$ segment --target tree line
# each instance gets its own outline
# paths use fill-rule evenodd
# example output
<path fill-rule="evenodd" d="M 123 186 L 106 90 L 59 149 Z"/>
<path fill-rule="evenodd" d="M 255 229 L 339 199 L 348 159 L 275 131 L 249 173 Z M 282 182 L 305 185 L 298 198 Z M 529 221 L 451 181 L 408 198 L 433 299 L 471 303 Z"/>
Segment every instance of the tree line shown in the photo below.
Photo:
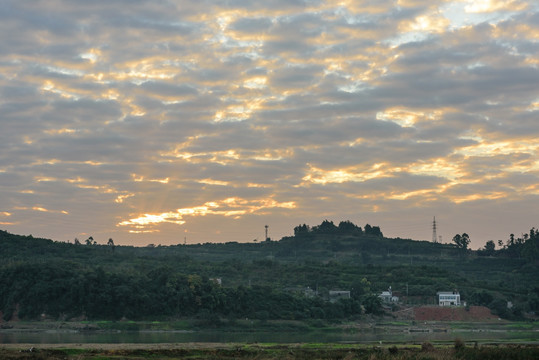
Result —
<path fill-rule="evenodd" d="M 520 316 L 526 312 L 539 310 L 538 264 L 539 244 L 539 231 L 533 229 L 519 237 L 510 235 L 508 240 L 500 243 L 488 242 L 482 250 L 468 250 L 469 236 L 465 233 L 459 235 L 454 245 L 383 237 L 380 227 L 367 225 L 362 228 L 346 220 L 336 225 L 331 221 L 326 220 L 317 226 L 299 225 L 294 229 L 295 236 L 257 243 L 236 243 L 163 246 L 139 248 L 115 245 L 111 238 L 106 246 L 97 244 L 93 238 L 86 242 L 89 246 L 64 243 L 0 231 L 0 253 L 5 261 L 0 266 L 0 310 L 5 320 L 17 314 L 20 318 L 33 319 L 44 314 L 55 318 L 140 319 L 163 317 L 205 317 L 299 319 L 337 319 L 357 316 L 362 313 L 376 313 L 380 311 L 378 294 L 389 286 L 407 297 L 411 304 L 431 303 L 437 291 L 458 289 L 469 305 L 485 305 L 505 317 Z M 334 303 L 327 301 L 328 290 L 351 290 L 351 298 Z M 310 297 L 287 288 L 308 286 L 319 291 L 319 296 Z M 210 279 L 216 275 L 224 279 L 223 286 L 219 286 Z M 514 303 L 512 310 L 507 310 L 507 301 Z"/>
<path fill-rule="evenodd" d="M 294 228 L 294 236 L 300 236 L 308 234 L 330 234 L 353 235 L 370 235 L 379 237 L 383 237 L 383 233 L 381 231 L 379 226 L 372 226 L 368 224 L 365 225 L 364 229 L 348 220 L 342 221 L 337 225 L 332 221 L 326 219 L 319 225 L 311 227 L 306 224 L 300 224 Z"/>
<path fill-rule="evenodd" d="M 340 319 L 367 313 L 379 313 L 381 309 L 378 297 L 372 293 L 368 282 L 359 285 L 351 298 L 332 303 L 321 297 L 311 297 L 266 285 L 223 287 L 210 278 L 196 274 L 184 274 L 166 266 L 152 268 L 142 272 L 115 272 L 105 271 L 102 266 L 84 267 L 72 262 L 22 263 L 0 267 L 0 308 L 4 320 L 10 320 L 15 316 L 21 319 L 38 319 L 43 316 L 58 319 L 69 319 L 76 318 L 117 320 L 125 318 L 134 320 L 189 317 L 216 318 L 291 319 Z"/>

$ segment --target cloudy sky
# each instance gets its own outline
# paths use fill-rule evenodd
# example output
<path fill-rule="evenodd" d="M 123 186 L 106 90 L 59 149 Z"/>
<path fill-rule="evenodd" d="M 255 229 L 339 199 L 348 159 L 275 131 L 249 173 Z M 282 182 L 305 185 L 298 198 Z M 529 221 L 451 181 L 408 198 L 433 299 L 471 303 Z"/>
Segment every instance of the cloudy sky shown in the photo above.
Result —
<path fill-rule="evenodd" d="M 512 232 L 518 235 L 539 224 L 539 4 L 534 0 L 264 0 L 192 1 L 92 0 L 0 1 L 0 229 L 63 241 L 93 237 L 102 244 L 111 237 L 119 244 L 166 244 L 264 240 L 264 224 L 273 240 L 291 234 L 297 224 L 319 225 L 324 219 L 380 226 L 386 236 L 431 240 L 434 215 L 443 242 L 448 242 L 457 233 L 468 232 L 476 249 L 488 240 L 507 239 Z"/>

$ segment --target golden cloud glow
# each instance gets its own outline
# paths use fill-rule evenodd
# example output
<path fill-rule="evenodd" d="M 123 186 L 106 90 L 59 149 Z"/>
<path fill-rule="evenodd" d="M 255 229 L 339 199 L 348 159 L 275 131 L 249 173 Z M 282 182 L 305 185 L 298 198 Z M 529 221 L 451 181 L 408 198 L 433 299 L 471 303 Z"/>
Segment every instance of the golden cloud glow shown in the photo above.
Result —
<path fill-rule="evenodd" d="M 116 203 L 123 203 L 125 199 L 135 196 L 135 194 L 129 193 L 131 194 L 120 195 L 119 194 L 115 200 Z"/>
<path fill-rule="evenodd" d="M 526 110 L 531 112 L 534 111 L 538 111 L 539 109 L 539 98 L 538 100 L 534 101 L 528 106 Z M 539 64 L 539 59 L 538 62 Z"/>
<path fill-rule="evenodd" d="M 77 94 L 70 92 L 64 88 L 63 88 L 59 85 L 49 80 L 48 80 L 42 85 L 41 89 L 44 93 L 48 93 L 47 92 L 58 95 L 63 98 L 67 99 L 71 99 L 74 100 L 79 98 L 80 96 Z"/>
<path fill-rule="evenodd" d="M 406 32 L 407 31 L 417 31 L 433 33 L 441 33 L 445 31 L 448 27 L 450 25 L 450 21 L 441 15 L 442 14 L 435 13 L 428 15 L 424 15 L 416 17 L 413 22 L 404 23 L 402 30 Z"/>
<path fill-rule="evenodd" d="M 463 172 L 458 164 L 443 158 L 439 158 L 432 161 L 426 162 L 418 162 L 410 165 L 407 169 L 408 172 L 414 175 L 434 176 L 438 176 L 453 180 L 463 175 Z"/>
<path fill-rule="evenodd" d="M 123 64 L 117 64 L 117 68 L 122 69 L 128 69 L 125 71 L 108 73 L 113 80 L 125 80 L 130 81 L 136 84 L 140 84 L 149 80 L 165 80 L 174 78 L 178 71 L 177 68 L 166 65 L 169 59 L 158 57 L 150 57 Z"/>
<path fill-rule="evenodd" d="M 267 188 L 271 187 L 271 185 L 265 184 L 249 183 L 246 185 L 251 188 Z"/>
<path fill-rule="evenodd" d="M 249 89 L 262 89 L 266 87 L 267 79 L 266 77 L 253 77 L 255 78 L 246 79 L 244 82 L 243 86 Z"/>
<path fill-rule="evenodd" d="M 131 174 L 132 177 L 135 182 L 156 182 L 164 184 L 168 184 L 170 180 L 169 177 L 162 179 L 146 179 L 144 176 L 135 174 Z"/>
<path fill-rule="evenodd" d="M 423 122 L 427 122 L 438 121 L 442 118 L 444 114 L 451 111 L 450 109 L 440 109 L 428 111 L 424 111 L 414 110 L 399 108 L 390 108 L 376 114 L 376 118 L 377 120 L 393 122 L 403 127 L 414 127 L 418 123 Z"/>
<path fill-rule="evenodd" d="M 181 151 L 184 149 L 194 144 L 194 140 L 189 140 L 186 142 L 177 146 L 174 150 L 159 154 L 163 157 L 172 157 L 181 159 L 193 163 L 201 163 L 212 162 L 222 165 L 226 165 L 238 161 L 278 161 L 293 155 L 294 151 L 293 149 L 264 149 L 242 152 L 238 152 L 238 150 L 234 149 L 210 152 L 197 152 Z"/>
<path fill-rule="evenodd" d="M 376 115 L 376 119 L 379 120 L 393 122 L 403 127 L 412 127 L 415 123 L 417 121 L 417 117 L 423 115 L 423 113 L 416 113 L 404 110 L 388 110 L 383 112 L 378 112 Z"/>
<path fill-rule="evenodd" d="M 527 172 L 535 172 L 539 171 L 539 160 L 534 160 L 536 161 L 529 161 L 531 162 L 524 161 L 521 163 L 515 163 L 503 169 L 507 170 L 505 171 L 516 172 L 524 173 Z"/>
<path fill-rule="evenodd" d="M 37 182 L 49 182 L 58 181 L 58 179 L 49 177 L 44 177 L 39 176 L 34 178 L 34 180 Z"/>
<path fill-rule="evenodd" d="M 152 229 L 150 230 L 130 230 L 127 232 L 134 234 L 141 234 L 154 233 L 158 233 L 161 231 L 158 229 Z"/>
<path fill-rule="evenodd" d="M 529 6 L 526 2 L 518 0 L 466 0 L 464 1 L 469 4 L 464 7 L 465 11 L 469 13 L 479 13 L 492 12 L 501 10 L 512 11 L 521 11 L 527 8 Z"/>
<path fill-rule="evenodd" d="M 243 104 L 239 105 L 232 105 L 227 107 L 226 109 L 220 110 L 215 113 L 214 120 L 216 122 L 234 122 L 243 121 L 251 117 L 253 113 L 261 107 L 262 99 L 257 98 L 253 98 L 248 100 L 243 101 Z"/>
<path fill-rule="evenodd" d="M 198 181 L 198 182 L 204 184 L 222 186 L 226 186 L 230 184 L 229 182 L 225 181 L 216 180 L 210 179 L 203 179 Z"/>
<path fill-rule="evenodd" d="M 164 179 L 151 179 L 148 181 L 153 182 L 158 182 L 163 184 L 167 184 L 169 183 L 169 179 L 168 177 Z"/>
<path fill-rule="evenodd" d="M 62 128 L 64 129 L 45 130 L 44 132 L 50 135 L 55 135 L 70 134 L 75 133 L 77 130 L 66 128 Z"/>
<path fill-rule="evenodd" d="M 394 200 L 406 200 L 413 197 L 421 196 L 425 196 L 431 194 L 436 191 L 430 189 L 425 189 L 421 190 L 407 192 L 399 193 L 392 193 L 385 196 L 385 198 L 391 199 Z"/>
<path fill-rule="evenodd" d="M 311 166 L 307 175 L 302 178 L 303 182 L 323 185 L 330 183 L 358 182 L 362 182 L 373 179 L 391 176 L 387 169 L 382 169 L 385 164 L 380 164 L 375 164 L 369 169 L 362 171 L 355 169 L 325 170 Z"/>
<path fill-rule="evenodd" d="M 82 59 L 88 60 L 90 63 L 95 64 L 101 56 L 102 54 L 100 49 L 92 48 L 86 52 L 79 55 Z"/>
<path fill-rule="evenodd" d="M 390 4 L 382 1 L 374 1 L 366 2 L 354 0 L 333 0 L 334 6 L 342 7 L 348 9 L 351 13 L 364 14 L 381 14 L 390 11 Z"/>
<path fill-rule="evenodd" d="M 84 164 L 95 166 L 99 166 L 105 164 L 102 162 L 95 161 L 89 160 L 87 161 L 85 161 Z"/>
<path fill-rule="evenodd" d="M 144 229 L 148 226 L 153 226 L 158 224 L 167 223 L 182 225 L 186 223 L 185 217 L 194 216 L 218 215 L 228 217 L 238 218 L 244 215 L 274 208 L 294 209 L 296 206 L 295 202 L 279 202 L 271 198 L 267 199 L 250 200 L 234 197 L 218 201 L 207 202 L 203 205 L 189 208 L 183 208 L 173 211 L 156 214 L 150 214 L 146 213 L 134 218 L 120 222 L 117 226 L 131 226 L 136 228 L 136 230 Z"/>
<path fill-rule="evenodd" d="M 484 200 L 492 200 L 501 199 L 507 197 L 507 193 L 503 192 L 485 192 L 487 193 L 470 194 L 472 195 L 462 196 L 452 196 L 451 199 L 453 202 L 458 204 L 460 203 L 473 201 Z"/>
<path fill-rule="evenodd" d="M 201 216 L 219 228 L 221 220 L 295 209 L 300 203 L 273 200 L 303 196 L 306 187 L 308 196 L 300 204 L 306 207 L 292 216 L 329 213 L 361 203 L 364 211 L 396 211 L 435 200 L 437 205 L 503 198 L 510 202 L 520 196 L 539 193 L 539 185 L 532 184 L 539 169 L 539 142 L 535 140 L 534 116 L 539 112 L 539 102 L 531 80 L 539 65 L 539 57 L 533 51 L 539 32 L 536 22 L 537 8 L 533 0 L 323 0 L 273 6 L 255 2 L 167 3 L 135 6 L 120 25 L 76 8 L 54 9 L 59 18 L 68 17 L 85 27 L 88 19 L 107 29 L 104 33 L 77 31 L 66 41 L 65 34 L 32 29 L 15 19 L 4 27 L 19 29 L 0 65 L 0 85 L 14 90 L 0 100 L 7 121 L 6 146 L 13 158 L 1 173 L 6 203 L 20 204 L 29 216 L 63 211 L 54 210 L 66 195 L 71 212 L 83 200 L 89 212 L 108 204 L 105 224 L 112 219 L 122 232 L 143 233 L 165 232 Z M 317 187 L 311 197 L 326 200 L 329 208 L 310 207 L 308 187 Z M 30 13 L 55 7 L 42 2 L 24 7 Z M 20 214 L 7 206 L 0 219 L 11 220 Z M 352 199 L 350 203 L 334 204 L 343 198 Z M 386 202 L 400 206 L 390 210 Z"/>
<path fill-rule="evenodd" d="M 455 153 L 467 156 L 485 156 L 485 157 L 497 155 L 503 155 L 519 153 L 526 153 L 535 155 L 535 154 L 539 153 L 539 143 L 534 143 L 514 141 L 489 142 L 483 139 L 482 138 L 479 144 L 464 147 L 456 151 Z"/>
<path fill-rule="evenodd" d="M 13 209 L 18 210 L 29 210 L 41 212 L 54 213 L 69 214 L 69 212 L 64 210 L 51 210 L 38 205 L 31 207 L 16 207 Z"/>

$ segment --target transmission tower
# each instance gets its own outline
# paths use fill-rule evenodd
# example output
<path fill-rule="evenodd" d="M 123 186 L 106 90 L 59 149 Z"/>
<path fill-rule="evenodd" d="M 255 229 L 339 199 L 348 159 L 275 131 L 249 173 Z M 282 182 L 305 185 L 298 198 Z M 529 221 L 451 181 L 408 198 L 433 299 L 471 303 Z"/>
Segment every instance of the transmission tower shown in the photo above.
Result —
<path fill-rule="evenodd" d="M 269 226 L 267 225 L 265 225 L 265 238 L 266 242 L 268 238 L 268 230 Z"/>
<path fill-rule="evenodd" d="M 432 239 L 433 243 L 437 243 L 438 240 L 436 230 L 436 222 L 435 217 L 434 215 L 432 228 L 433 230 Z"/>

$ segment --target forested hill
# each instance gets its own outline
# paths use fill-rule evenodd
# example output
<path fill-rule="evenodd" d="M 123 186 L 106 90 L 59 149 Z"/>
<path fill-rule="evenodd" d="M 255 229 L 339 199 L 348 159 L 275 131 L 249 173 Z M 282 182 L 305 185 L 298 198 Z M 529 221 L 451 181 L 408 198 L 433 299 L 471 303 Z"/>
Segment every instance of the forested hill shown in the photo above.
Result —
<path fill-rule="evenodd" d="M 236 317 L 294 319 L 339 319 L 360 316 L 365 312 L 378 313 L 382 311 L 377 294 L 391 286 L 407 306 L 434 303 L 436 292 L 458 289 L 468 305 L 486 305 L 502 317 L 520 317 L 539 310 L 538 234 L 534 229 L 521 238 L 510 237 L 507 243 L 497 250 L 490 245 L 479 251 L 467 250 L 467 243 L 444 244 L 385 238 L 378 227 L 366 225 L 363 229 L 349 222 L 342 222 L 337 226 L 328 220 L 317 226 L 298 225 L 294 230 L 294 236 L 275 241 L 268 240 L 258 243 L 238 243 L 135 247 L 114 245 L 112 238 L 107 245 L 99 245 L 89 239 L 78 244 L 58 242 L 0 231 L 0 255 L 3 260 L 0 269 L 0 310 L 5 321 L 14 317 L 31 319 L 42 315 L 58 318 L 82 317 L 95 319 L 196 317 L 218 319 Z M 329 290 L 351 290 L 351 299 L 334 302 L 329 301 Z M 317 295 L 307 296 L 306 289 L 312 290 Z M 507 309 L 508 300 L 515 305 Z"/>
<path fill-rule="evenodd" d="M 117 246 L 111 238 L 107 245 L 98 243 L 91 237 L 81 241 L 75 239 L 74 243 L 57 242 L 53 240 L 13 234 L 0 230 L 0 254 L 11 261 L 28 261 L 44 259 L 65 259 L 83 263 L 88 260 L 94 265 L 97 258 L 105 262 L 114 254 L 115 263 L 122 260 L 137 258 L 156 259 L 174 257 L 188 257 L 202 261 L 219 261 L 230 260 L 245 261 L 268 260 L 286 263 L 312 261 L 334 261 L 359 265 L 424 265 L 443 266 L 446 261 L 450 267 L 457 261 L 472 261 L 477 258 L 515 259 L 515 263 L 535 263 L 539 257 L 539 231 L 533 229 L 519 237 L 510 234 L 506 243 L 496 244 L 490 240 L 482 249 L 475 251 L 468 249 L 469 239 L 467 234 L 455 235 L 451 244 L 444 244 L 397 238 L 386 238 L 379 227 L 367 224 L 363 229 L 349 221 L 343 221 L 336 225 L 326 219 L 319 225 L 311 227 L 305 224 L 296 226 L 294 230 L 294 236 L 285 237 L 278 241 L 267 240 L 256 243 L 213 243 L 165 246 L 151 244 L 145 247 Z M 500 233 L 500 238 L 506 237 Z"/>
<path fill-rule="evenodd" d="M 164 246 L 151 244 L 146 247 L 115 246 L 113 240 L 109 239 L 109 245 L 98 244 L 92 237 L 75 243 L 56 242 L 52 240 L 11 234 L 0 230 L 0 248 L 5 256 L 13 260 L 20 259 L 25 260 L 38 259 L 42 257 L 68 259 L 82 261 L 115 253 L 115 258 L 189 256 L 199 260 L 216 261 L 231 259 L 243 261 L 262 260 L 268 259 L 285 262 L 308 261 L 327 261 L 332 260 L 357 262 L 368 264 L 411 262 L 415 261 L 428 262 L 435 256 L 458 256 L 463 255 L 455 245 L 447 244 L 435 244 L 424 241 L 415 241 L 408 239 L 392 239 L 384 237 L 379 227 L 367 225 L 363 229 L 348 221 L 342 222 L 337 226 L 326 220 L 321 224 L 312 228 L 305 224 L 297 226 L 292 237 L 285 237 L 278 241 L 267 240 L 257 243 L 241 243 L 233 242 Z"/>

